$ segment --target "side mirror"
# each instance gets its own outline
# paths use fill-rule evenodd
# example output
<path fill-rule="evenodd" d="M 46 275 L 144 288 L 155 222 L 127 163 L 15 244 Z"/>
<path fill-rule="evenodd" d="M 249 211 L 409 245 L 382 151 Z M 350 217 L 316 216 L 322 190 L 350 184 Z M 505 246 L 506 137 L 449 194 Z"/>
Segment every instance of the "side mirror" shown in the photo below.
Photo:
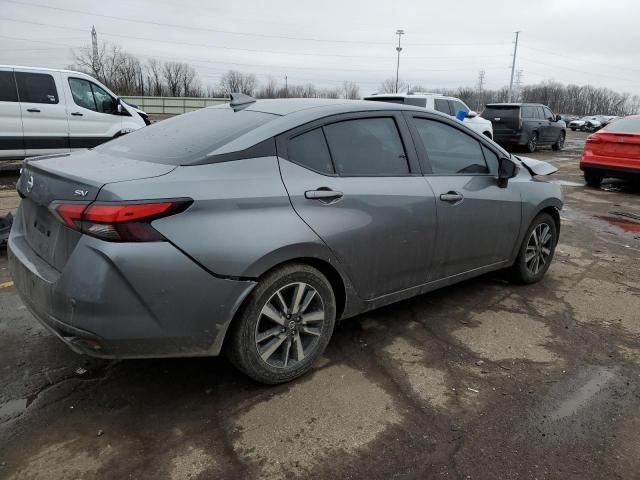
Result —
<path fill-rule="evenodd" d="M 478 113 L 472 110 L 470 110 L 470 111 L 466 113 L 466 118 L 473 118 L 479 115 L 478 114 Z"/>
<path fill-rule="evenodd" d="M 506 188 L 508 184 L 508 180 L 516 175 L 517 171 L 517 165 L 509 159 L 505 158 L 501 158 L 499 162 L 498 177 L 498 186 L 501 188 Z"/>
<path fill-rule="evenodd" d="M 560 115 L 556 115 L 555 117 L 555 121 L 557 122 L 562 121 L 562 117 Z"/>

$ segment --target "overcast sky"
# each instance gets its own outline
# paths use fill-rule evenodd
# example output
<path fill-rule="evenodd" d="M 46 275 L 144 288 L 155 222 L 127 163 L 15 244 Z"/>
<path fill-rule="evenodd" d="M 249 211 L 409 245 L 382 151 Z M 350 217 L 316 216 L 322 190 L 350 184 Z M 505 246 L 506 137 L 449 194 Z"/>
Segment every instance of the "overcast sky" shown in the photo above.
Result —
<path fill-rule="evenodd" d="M 282 82 L 287 74 L 290 84 L 313 82 L 320 86 L 338 86 L 345 80 L 357 81 L 363 94 L 374 92 L 381 80 L 395 76 L 397 28 L 405 29 L 399 76 L 411 84 L 433 88 L 477 85 L 479 70 L 485 70 L 486 88 L 498 88 L 509 83 L 515 30 L 522 30 L 515 69 L 522 70 L 523 85 L 551 79 L 567 83 L 590 84 L 640 94 L 640 3 L 636 0 L 554 0 L 360 1 L 338 0 L 305 1 L 193 0 L 0 0 L 0 63 L 63 68 L 72 62 L 71 48 L 89 44 L 91 26 L 95 24 L 100 42 L 115 43 L 144 60 L 149 57 L 189 62 L 197 69 L 203 84 L 215 84 L 225 70 L 234 69 L 257 75 L 259 81 L 271 76 Z"/>

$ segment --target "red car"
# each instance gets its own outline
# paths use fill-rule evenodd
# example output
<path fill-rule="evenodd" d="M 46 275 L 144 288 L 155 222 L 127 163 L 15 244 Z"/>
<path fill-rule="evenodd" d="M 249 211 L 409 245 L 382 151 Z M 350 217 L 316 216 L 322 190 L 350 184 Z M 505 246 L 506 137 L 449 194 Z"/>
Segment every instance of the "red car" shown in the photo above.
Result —
<path fill-rule="evenodd" d="M 587 138 L 580 162 L 580 168 L 584 173 L 586 183 L 591 186 L 599 186 L 604 177 L 626 178 L 640 180 L 640 115 L 622 118 L 611 123 Z"/>

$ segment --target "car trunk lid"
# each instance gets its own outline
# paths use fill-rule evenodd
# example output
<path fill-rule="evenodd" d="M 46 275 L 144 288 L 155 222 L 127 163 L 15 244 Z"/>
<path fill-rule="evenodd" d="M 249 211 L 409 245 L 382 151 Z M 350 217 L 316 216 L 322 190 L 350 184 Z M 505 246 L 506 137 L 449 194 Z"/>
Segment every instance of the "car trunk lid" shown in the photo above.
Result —
<path fill-rule="evenodd" d="M 36 254 L 57 270 L 62 270 L 82 234 L 67 227 L 55 217 L 49 208 L 53 202 L 65 201 L 90 203 L 96 199 L 101 188 L 110 183 L 154 177 L 166 174 L 175 169 L 174 166 L 115 157 L 90 151 L 85 151 L 72 154 L 38 157 L 25 161 L 17 187 L 22 200 L 18 214 L 26 242 Z"/>
<path fill-rule="evenodd" d="M 587 145 L 594 155 L 621 158 L 636 160 L 640 160 L 640 134 L 607 132 L 608 131 L 600 131 Z"/>

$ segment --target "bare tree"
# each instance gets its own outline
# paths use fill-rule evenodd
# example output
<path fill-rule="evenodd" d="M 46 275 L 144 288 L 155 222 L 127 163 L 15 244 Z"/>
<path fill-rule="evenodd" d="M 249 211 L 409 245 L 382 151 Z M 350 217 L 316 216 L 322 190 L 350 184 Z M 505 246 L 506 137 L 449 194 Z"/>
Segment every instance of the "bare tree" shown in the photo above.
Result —
<path fill-rule="evenodd" d="M 348 99 L 360 99 L 359 86 L 355 82 L 349 81 L 344 81 L 342 88 L 342 94 L 343 98 Z"/>
<path fill-rule="evenodd" d="M 154 58 L 150 58 L 147 62 L 146 68 L 147 74 L 147 89 L 150 95 L 158 96 L 162 95 L 163 80 L 162 79 L 162 67 L 161 62 Z"/>
<path fill-rule="evenodd" d="M 178 62 L 165 62 L 162 70 L 164 82 L 166 85 L 169 96 L 180 96 L 182 89 L 182 81 L 184 73 L 185 64 Z"/>
<path fill-rule="evenodd" d="M 379 93 L 396 93 L 396 82 L 395 78 L 388 78 L 384 80 L 379 84 Z M 407 91 L 409 88 L 409 84 L 401 78 L 398 82 L 397 92 Z"/>
<path fill-rule="evenodd" d="M 234 92 L 243 93 L 249 95 L 253 95 L 256 85 L 256 77 L 252 74 L 247 74 L 234 70 L 228 70 L 222 77 L 220 81 L 220 88 L 227 95 Z"/>

